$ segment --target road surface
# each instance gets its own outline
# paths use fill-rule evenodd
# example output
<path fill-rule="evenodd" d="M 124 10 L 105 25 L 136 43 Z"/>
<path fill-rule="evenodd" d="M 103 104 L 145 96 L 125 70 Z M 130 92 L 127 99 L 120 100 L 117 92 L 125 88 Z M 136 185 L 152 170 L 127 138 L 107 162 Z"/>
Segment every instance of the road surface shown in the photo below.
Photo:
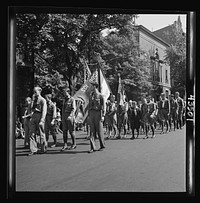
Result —
<path fill-rule="evenodd" d="M 186 126 L 182 130 L 178 130 L 165 134 L 159 135 L 160 131 L 156 130 L 156 137 L 153 139 L 150 138 L 145 140 L 142 138 L 146 135 L 140 135 L 138 139 L 130 140 L 131 135 L 128 135 L 126 139 L 116 140 L 114 139 L 106 140 L 106 149 L 103 151 L 98 151 L 88 155 L 88 150 L 90 149 L 89 140 L 85 139 L 86 133 L 82 131 L 76 131 L 77 143 L 77 149 L 60 152 L 63 143 L 61 134 L 58 135 L 58 147 L 52 148 L 48 148 L 48 153 L 40 155 L 28 156 L 29 151 L 23 148 L 23 139 L 16 139 L 16 191 L 60 191 L 67 192 L 71 191 L 90 192 L 163 192 L 186 192 Z M 49 142 L 53 142 L 51 135 Z M 99 148 L 98 140 L 96 143 Z"/>

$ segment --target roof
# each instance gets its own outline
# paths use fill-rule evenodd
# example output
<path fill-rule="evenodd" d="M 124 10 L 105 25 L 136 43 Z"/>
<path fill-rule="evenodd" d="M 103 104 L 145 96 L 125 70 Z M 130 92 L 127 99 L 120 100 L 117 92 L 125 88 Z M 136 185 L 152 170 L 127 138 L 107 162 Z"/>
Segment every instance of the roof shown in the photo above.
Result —
<path fill-rule="evenodd" d="M 169 44 L 171 44 L 171 41 L 167 38 L 165 33 L 171 33 L 172 31 L 172 25 L 168 25 L 170 26 L 167 26 L 158 30 L 154 31 L 153 34 L 165 41 Z"/>
<path fill-rule="evenodd" d="M 168 43 L 164 40 L 159 37 L 155 34 L 153 33 L 155 32 L 152 32 L 142 25 L 138 25 L 135 27 L 137 27 L 144 32 L 150 36 L 150 37 L 155 38 L 153 39 L 159 42 L 168 47 L 170 47 L 170 44 Z"/>

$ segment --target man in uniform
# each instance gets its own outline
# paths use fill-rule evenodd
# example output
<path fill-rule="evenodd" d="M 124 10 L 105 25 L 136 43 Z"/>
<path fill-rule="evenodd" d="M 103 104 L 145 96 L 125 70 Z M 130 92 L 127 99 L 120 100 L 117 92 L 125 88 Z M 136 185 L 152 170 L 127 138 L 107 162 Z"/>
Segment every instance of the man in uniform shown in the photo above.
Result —
<path fill-rule="evenodd" d="M 56 129 L 55 125 L 55 121 L 57 114 L 56 109 L 56 105 L 51 101 L 52 97 L 52 95 L 50 94 L 46 94 L 45 97 L 47 104 L 47 113 L 45 123 L 45 129 L 46 139 L 48 143 L 49 137 L 49 132 L 50 132 L 53 138 L 54 142 L 54 144 L 50 146 L 52 147 L 55 147 L 57 143 Z"/>
<path fill-rule="evenodd" d="M 166 133 L 168 132 L 169 128 L 169 126 L 168 121 L 170 113 L 170 103 L 168 99 L 166 99 L 165 94 L 166 93 L 161 93 L 161 99 L 159 103 L 159 107 L 157 108 L 159 108 L 160 116 L 162 127 L 161 135 L 162 134 L 164 134 L 164 123 L 166 126 Z"/>
<path fill-rule="evenodd" d="M 176 121 L 177 122 L 178 109 L 179 107 L 177 102 L 174 98 L 174 95 L 172 93 L 169 97 L 170 105 L 170 110 L 169 123 L 170 131 L 171 129 L 172 121 L 174 125 L 174 132 L 175 130 L 177 125 Z"/>
<path fill-rule="evenodd" d="M 175 98 L 177 102 L 179 107 L 178 110 L 177 126 L 177 129 L 180 129 L 178 128 L 182 129 L 183 123 L 182 119 L 183 115 L 183 108 L 184 104 L 183 103 L 183 99 L 179 96 L 179 92 L 175 92 Z"/>
<path fill-rule="evenodd" d="M 45 133 L 45 128 L 44 130 L 45 124 L 45 119 L 47 111 L 47 106 L 46 101 L 41 95 L 41 91 L 43 90 L 39 87 L 35 87 L 34 90 L 32 106 L 32 113 L 33 111 L 32 117 L 30 121 L 30 149 L 31 153 L 28 155 L 31 155 L 36 154 L 38 150 L 37 146 L 37 142 L 36 135 L 38 130 L 39 132 L 39 134 L 41 142 L 41 153 L 45 153 L 47 148 L 47 143 Z"/>
<path fill-rule="evenodd" d="M 31 108 L 31 101 L 32 101 L 30 97 L 26 97 L 25 100 L 25 107 L 24 116 L 23 114 L 22 119 L 25 119 L 23 120 L 24 122 L 24 131 L 25 131 L 24 146 L 26 148 L 30 148 L 30 140 L 29 136 L 30 126 L 30 119 L 32 115 Z"/>
<path fill-rule="evenodd" d="M 126 136 L 127 132 L 128 116 L 128 102 L 126 101 L 126 97 L 127 96 L 123 95 L 123 103 L 122 105 L 118 105 L 117 110 L 117 114 L 118 130 L 118 134 L 117 139 L 121 139 L 122 138 L 121 135 L 121 130 L 123 127 L 124 131 L 124 139 Z"/>
<path fill-rule="evenodd" d="M 92 86 L 91 97 L 90 95 L 89 102 L 89 115 L 90 133 L 90 144 L 91 148 L 89 152 L 90 153 L 95 151 L 96 150 L 95 141 L 95 133 L 97 133 L 99 141 L 100 146 L 99 151 L 102 151 L 105 147 L 104 139 L 103 126 L 104 117 L 106 112 L 106 105 L 103 96 L 98 90 L 98 83 L 96 82 L 91 82 Z"/>
<path fill-rule="evenodd" d="M 108 126 L 108 138 L 107 136 L 108 140 L 111 136 L 111 133 L 113 129 L 114 131 L 114 138 L 117 134 L 117 114 L 116 116 L 117 109 L 115 101 L 115 95 L 111 95 L 110 97 L 110 101 L 107 105 L 106 118 L 107 116 Z"/>
<path fill-rule="evenodd" d="M 130 127 L 132 131 L 132 135 L 131 139 L 135 139 L 134 132 L 135 128 L 137 132 L 137 139 L 139 135 L 139 131 L 141 119 L 141 110 L 137 107 L 137 103 L 136 101 L 132 101 L 132 104 L 129 110 L 130 110 Z"/>
<path fill-rule="evenodd" d="M 156 107 L 154 102 L 152 101 L 150 96 L 147 96 L 147 106 L 148 104 L 147 108 L 148 106 L 147 113 L 148 111 L 147 116 L 147 133 L 145 138 L 148 138 L 148 134 L 149 128 L 150 127 L 152 131 L 152 138 L 156 137 L 155 136 L 155 132 L 154 134 L 155 127 L 154 124 L 156 116 Z"/>
<path fill-rule="evenodd" d="M 64 89 L 64 94 L 65 98 L 63 103 L 62 114 L 62 123 L 63 137 L 64 145 L 62 149 L 60 150 L 63 151 L 69 149 L 74 149 L 76 148 L 75 130 L 75 115 L 76 105 L 75 100 L 72 96 L 71 98 L 70 92 L 71 92 L 69 88 L 68 87 Z M 68 138 L 68 130 L 69 132 L 72 140 L 72 144 L 70 148 L 68 148 L 67 142 Z"/>

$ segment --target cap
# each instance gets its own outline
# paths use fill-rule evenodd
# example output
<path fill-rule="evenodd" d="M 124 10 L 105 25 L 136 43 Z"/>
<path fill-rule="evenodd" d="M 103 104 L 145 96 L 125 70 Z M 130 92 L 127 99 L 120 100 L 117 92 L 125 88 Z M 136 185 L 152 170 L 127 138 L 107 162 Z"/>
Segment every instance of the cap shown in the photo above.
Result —
<path fill-rule="evenodd" d="M 42 88 L 38 86 L 36 86 L 35 88 L 34 86 L 34 91 L 35 91 L 39 90 L 41 93 L 42 89 Z"/>
<path fill-rule="evenodd" d="M 174 97 L 174 94 L 169 95 L 172 97 Z"/>
<path fill-rule="evenodd" d="M 112 94 L 111 96 L 110 94 L 110 98 L 115 98 L 115 95 Z"/>

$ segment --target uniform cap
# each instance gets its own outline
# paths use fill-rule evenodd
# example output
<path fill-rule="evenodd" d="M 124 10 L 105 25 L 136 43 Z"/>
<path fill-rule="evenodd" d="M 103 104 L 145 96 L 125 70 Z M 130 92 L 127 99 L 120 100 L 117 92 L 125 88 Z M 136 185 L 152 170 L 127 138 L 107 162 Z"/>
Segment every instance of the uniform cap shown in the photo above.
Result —
<path fill-rule="evenodd" d="M 37 90 L 39 90 L 41 93 L 42 89 L 42 88 L 38 86 L 34 87 L 35 92 Z"/>

